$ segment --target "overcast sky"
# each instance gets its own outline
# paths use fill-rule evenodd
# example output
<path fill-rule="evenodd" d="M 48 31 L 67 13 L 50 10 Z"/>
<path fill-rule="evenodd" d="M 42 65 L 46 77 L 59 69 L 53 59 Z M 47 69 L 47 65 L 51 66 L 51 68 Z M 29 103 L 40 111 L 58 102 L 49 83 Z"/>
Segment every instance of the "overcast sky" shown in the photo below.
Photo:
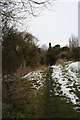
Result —
<path fill-rule="evenodd" d="M 63 0 L 58 0 L 51 9 L 54 11 L 50 11 L 45 9 L 43 13 L 42 13 L 40 17 L 33 19 L 30 24 L 30 28 L 29 31 L 39 39 L 39 43 L 40 45 L 45 44 L 49 45 L 47 44 L 50 42 L 52 43 L 52 47 L 53 46 L 57 44 L 60 44 L 62 46 L 68 45 L 68 41 L 72 34 L 75 34 L 73 35 L 78 36 L 78 0 L 64 0 L 64 3 Z"/>

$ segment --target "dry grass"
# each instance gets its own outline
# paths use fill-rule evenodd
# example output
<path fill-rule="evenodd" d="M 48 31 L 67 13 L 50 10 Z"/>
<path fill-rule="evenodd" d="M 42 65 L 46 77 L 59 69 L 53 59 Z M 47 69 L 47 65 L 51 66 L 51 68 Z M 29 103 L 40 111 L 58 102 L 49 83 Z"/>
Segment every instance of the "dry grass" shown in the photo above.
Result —
<path fill-rule="evenodd" d="M 23 68 L 18 69 L 16 72 L 16 74 L 19 78 L 23 76 L 32 71 L 36 71 L 39 70 L 43 71 L 43 70 L 47 69 L 47 66 L 43 65 L 45 66 L 39 65 L 35 67 L 28 67 L 21 69 Z"/>

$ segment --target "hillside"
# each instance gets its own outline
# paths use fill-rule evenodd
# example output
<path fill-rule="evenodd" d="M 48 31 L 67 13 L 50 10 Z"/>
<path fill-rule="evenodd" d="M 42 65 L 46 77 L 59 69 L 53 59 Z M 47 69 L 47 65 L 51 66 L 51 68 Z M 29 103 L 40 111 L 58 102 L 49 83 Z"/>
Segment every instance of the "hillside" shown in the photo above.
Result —
<path fill-rule="evenodd" d="M 5 78 L 5 84 L 3 94 L 4 92 L 3 103 L 3 117 L 7 116 L 8 117 L 13 118 L 11 117 L 22 118 L 80 118 L 80 66 L 79 68 L 80 62 L 66 62 L 65 64 L 61 65 L 54 65 L 47 68 L 45 68 L 41 70 L 37 70 L 30 72 L 26 74 L 20 78 L 15 75 L 16 76 L 9 80 L 10 79 Z M 73 67 L 76 66 L 78 67 Z"/>

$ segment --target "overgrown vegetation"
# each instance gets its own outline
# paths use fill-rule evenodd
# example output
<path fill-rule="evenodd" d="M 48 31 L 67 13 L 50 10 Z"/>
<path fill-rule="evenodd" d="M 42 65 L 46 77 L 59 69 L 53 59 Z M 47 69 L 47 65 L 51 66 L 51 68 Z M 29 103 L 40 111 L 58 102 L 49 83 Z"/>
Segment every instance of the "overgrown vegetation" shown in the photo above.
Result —
<path fill-rule="evenodd" d="M 53 83 L 49 82 L 49 81 L 51 78 L 51 71 L 47 69 L 44 71 L 43 75 L 43 79 L 46 79 L 44 83 L 43 86 L 45 86 L 41 89 L 37 90 L 33 88 L 32 90 L 32 82 L 31 82 L 25 79 L 23 80 L 20 78 L 27 73 L 35 69 L 35 70 L 41 66 L 40 70 L 41 68 L 42 70 L 42 65 L 44 68 L 55 64 L 58 59 L 69 61 L 69 60 L 74 61 L 80 60 L 79 54 L 80 50 L 80 47 L 66 47 L 68 46 L 61 47 L 58 44 L 52 47 L 50 42 L 49 44 L 49 48 L 44 50 L 44 48 L 40 48 L 38 45 L 38 39 L 30 33 L 21 33 L 18 31 L 12 28 L 6 28 L 7 32 L 3 32 L 2 51 L 2 58 L 3 60 L 2 65 L 3 79 L 2 84 L 3 82 L 3 118 L 28 118 L 26 117 L 33 118 L 39 118 L 44 117 L 42 118 L 51 117 L 56 117 L 58 118 L 64 116 L 62 117 L 71 118 L 80 116 L 72 109 L 70 104 L 66 103 L 65 99 L 63 102 L 61 99 L 61 97 L 56 97 L 54 93 L 53 87 Z M 65 69 L 65 64 L 63 64 L 63 69 Z M 51 95 L 50 90 L 53 90 Z M 66 110 L 66 114 L 64 110 L 64 108 Z M 62 61 L 57 61 L 60 62 Z M 46 74 L 46 78 L 45 77 Z M 62 108 L 63 106 L 63 110 Z M 73 115 L 74 113 L 74 117 Z"/>
<path fill-rule="evenodd" d="M 18 77 L 16 76 L 18 75 L 6 77 L 5 78 L 3 85 L 4 85 L 3 92 L 4 96 L 3 97 L 3 118 L 73 118 L 78 119 L 80 116 L 80 114 L 73 109 L 72 103 L 67 103 L 67 102 L 64 96 L 56 96 L 55 93 L 53 84 L 55 84 L 51 77 L 51 75 L 52 69 L 50 68 L 46 69 L 45 69 L 42 74 L 43 86 L 39 89 L 37 89 L 32 86 L 32 82 L 35 82 L 35 80 L 33 81 L 27 80 L 26 78 L 22 79 Z M 57 89 L 59 90 L 60 88 L 58 87 Z"/>
<path fill-rule="evenodd" d="M 65 60 L 66 58 L 66 61 L 71 60 L 76 61 L 80 60 L 79 54 L 80 50 L 80 47 L 71 47 L 71 48 L 66 46 L 62 47 L 59 46 L 61 45 L 56 45 L 52 47 L 50 42 L 49 44 L 49 48 L 44 51 L 43 48 L 40 48 L 37 43 L 38 43 L 38 39 L 36 37 L 29 33 L 21 33 L 16 30 L 12 28 L 6 28 L 7 32 L 3 34 L 2 49 L 3 47 L 2 51 L 3 55 L 2 53 L 3 63 L 2 62 L 3 71 L 3 75 L 6 74 L 8 74 L 16 72 L 17 69 L 22 68 L 22 69 L 29 66 L 34 68 L 39 65 L 52 65 L 56 63 L 57 59 L 61 59 Z"/>

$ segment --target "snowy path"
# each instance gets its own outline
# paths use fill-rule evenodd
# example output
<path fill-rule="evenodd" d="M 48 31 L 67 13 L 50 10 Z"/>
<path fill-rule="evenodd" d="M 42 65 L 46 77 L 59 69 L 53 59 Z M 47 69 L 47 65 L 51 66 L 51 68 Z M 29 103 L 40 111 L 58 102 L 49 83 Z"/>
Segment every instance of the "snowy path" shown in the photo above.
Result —
<path fill-rule="evenodd" d="M 66 114 L 67 117 L 67 114 L 70 114 L 71 117 L 70 111 L 69 113 L 68 110 L 71 110 L 73 107 L 73 110 L 77 110 L 74 112 L 80 112 L 80 72 L 78 68 L 78 64 L 80 64 L 80 62 L 78 63 L 79 62 L 71 63 L 73 62 L 69 62 L 62 65 L 54 65 L 48 68 L 46 72 L 40 70 L 36 71 L 33 71 L 22 77 L 22 79 L 25 79 L 31 82 L 32 86 L 31 89 L 34 89 L 39 92 L 41 88 L 43 91 L 43 93 L 41 93 L 43 97 L 42 98 L 45 104 L 44 107 L 48 116 L 56 116 L 60 114 L 64 115 L 63 114 L 65 108 Z M 68 104 L 72 105 L 70 106 L 71 108 L 68 107 Z M 59 109 L 58 107 L 59 105 Z M 63 105 L 63 109 L 62 107 Z M 62 113 L 61 112 L 62 109 Z M 59 114 L 58 112 L 59 110 Z"/>

